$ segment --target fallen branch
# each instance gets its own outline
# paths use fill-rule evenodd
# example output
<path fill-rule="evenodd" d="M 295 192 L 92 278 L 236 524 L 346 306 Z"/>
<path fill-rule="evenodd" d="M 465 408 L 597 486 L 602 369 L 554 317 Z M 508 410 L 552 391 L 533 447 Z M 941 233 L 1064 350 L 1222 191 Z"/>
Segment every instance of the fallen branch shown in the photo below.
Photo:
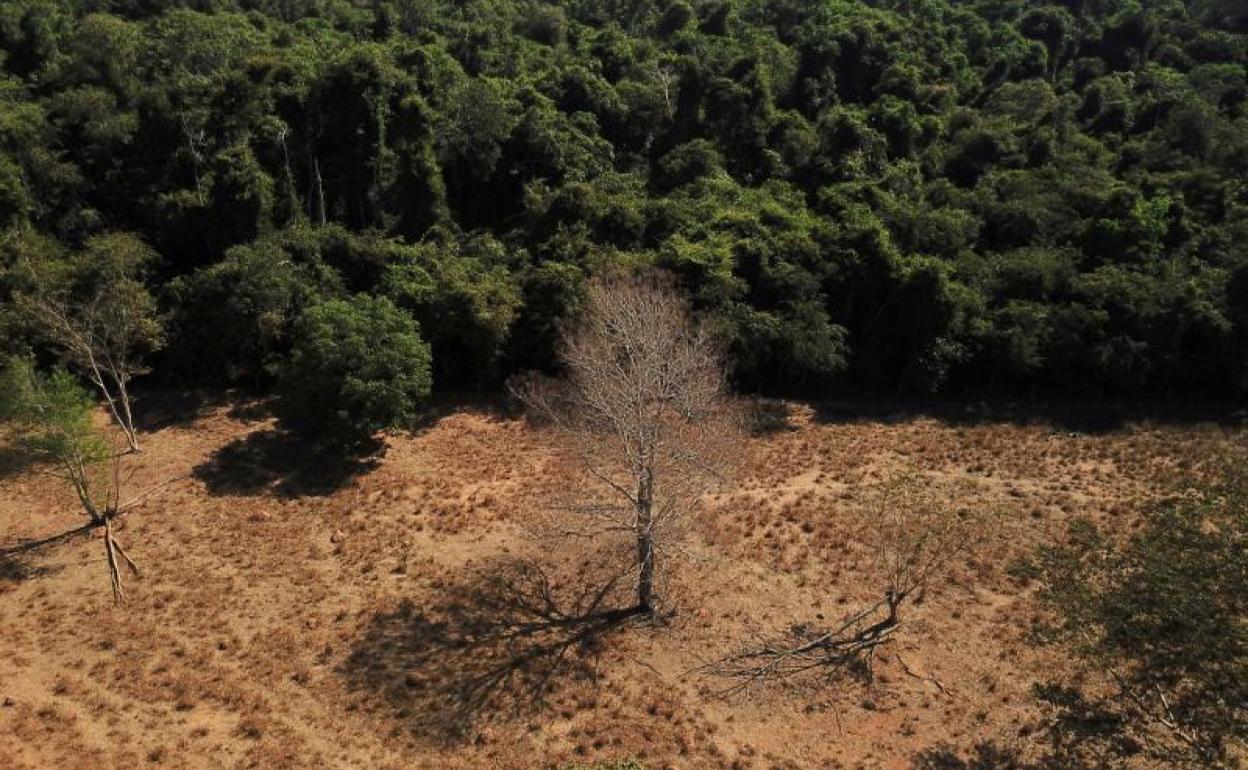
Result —
<path fill-rule="evenodd" d="M 26 540 L 0 549 L 0 558 L 9 557 L 31 552 L 42 548 L 67 543 L 79 537 L 88 535 L 95 530 L 104 526 L 105 520 L 102 518 L 93 520 L 72 529 L 42 538 Z M 115 520 L 124 516 L 127 510 L 134 507 L 155 493 L 180 480 L 188 478 L 189 474 L 179 474 L 147 490 L 141 494 L 117 506 L 116 511 L 111 518 Z"/>
<path fill-rule="evenodd" d="M 859 541 L 869 550 L 882 578 L 883 600 L 846 618 L 840 625 L 829 630 L 813 630 L 804 624 L 792 627 L 786 635 L 737 653 L 707 667 L 713 673 L 737 681 L 725 694 L 733 694 L 761 681 L 787 678 L 815 670 L 831 677 L 853 667 L 869 681 L 873 678 L 871 667 L 876 650 L 889 641 L 901 625 L 900 609 L 911 595 L 922 595 L 931 579 L 948 569 L 953 560 L 977 540 L 980 518 L 942 505 L 930 495 L 929 487 L 918 476 L 906 475 L 884 485 L 861 520 Z"/>
<path fill-rule="evenodd" d="M 191 477 L 189 473 L 183 473 L 170 478 L 146 490 L 142 493 L 124 503 L 117 506 L 118 515 L 119 513 L 137 505 L 155 493 L 162 490 L 175 482 Z"/>
<path fill-rule="evenodd" d="M 863 665 L 869 677 L 871 663 L 876 649 L 888 641 L 900 625 L 900 609 L 909 592 L 894 593 L 890 591 L 882 601 L 849 617 L 834 629 L 818 633 L 803 625 L 793 627 L 787 636 L 734 654 L 707 667 L 712 674 L 737 680 L 735 684 L 725 690 L 723 694 L 732 695 L 764 681 L 788 678 L 813 670 L 819 670 L 829 673 L 842 671 L 856 664 Z M 882 610 L 885 616 L 872 622 Z"/>
<path fill-rule="evenodd" d="M 948 692 L 944 685 L 936 678 L 932 676 L 925 676 L 915 672 L 908 664 L 899 652 L 894 655 L 906 674 L 916 679 L 934 684 L 942 694 L 948 695 Z"/>
<path fill-rule="evenodd" d="M 0 558 L 13 556 L 29 552 L 48 546 L 66 543 L 78 537 L 86 535 L 103 525 L 103 521 L 92 521 L 78 527 L 50 536 L 34 540 L 28 540 L 6 548 L 0 549 Z"/>
<path fill-rule="evenodd" d="M 110 578 L 114 599 L 118 603 L 125 601 L 125 594 L 121 578 L 119 559 L 125 563 L 135 577 L 139 577 L 141 573 L 137 565 L 128 555 L 115 539 L 112 523 L 114 517 L 110 516 L 104 519 L 104 541 L 107 561 L 110 573 Z"/>

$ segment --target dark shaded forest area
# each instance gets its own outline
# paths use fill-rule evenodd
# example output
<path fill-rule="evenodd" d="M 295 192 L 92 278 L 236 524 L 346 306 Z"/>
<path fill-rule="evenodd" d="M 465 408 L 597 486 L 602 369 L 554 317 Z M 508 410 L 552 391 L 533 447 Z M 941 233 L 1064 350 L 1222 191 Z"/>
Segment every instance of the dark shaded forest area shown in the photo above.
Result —
<path fill-rule="evenodd" d="M 674 273 L 700 313 L 730 339 L 735 384 L 743 390 L 818 395 L 838 386 L 888 393 L 1239 398 L 1248 390 L 1248 9 L 1240 0 L 709 0 L 461 0 L 9 0 L 0 6 L 0 354 L 49 351 L 19 299 L 53 277 L 94 280 L 84 265 L 108 263 L 149 296 L 163 330 L 151 336 L 154 371 L 171 382 L 268 387 L 290 359 L 297 334 L 368 340 L 394 329 L 403 350 L 431 364 L 433 389 L 493 388 L 510 372 L 553 365 L 557 320 L 575 306 L 588 276 L 609 265 L 657 265 Z"/>

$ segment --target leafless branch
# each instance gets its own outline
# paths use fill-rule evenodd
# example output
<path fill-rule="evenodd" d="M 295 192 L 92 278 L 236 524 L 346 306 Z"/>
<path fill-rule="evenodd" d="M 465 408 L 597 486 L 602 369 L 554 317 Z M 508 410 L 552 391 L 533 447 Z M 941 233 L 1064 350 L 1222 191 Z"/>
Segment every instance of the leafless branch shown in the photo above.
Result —
<path fill-rule="evenodd" d="M 902 625 L 902 607 L 975 541 L 974 517 L 949 510 L 930 497 L 920 479 L 904 477 L 885 485 L 863 514 L 858 537 L 872 555 L 883 586 L 883 599 L 848 616 L 835 627 L 823 629 L 804 624 L 794 625 L 786 632 L 758 642 L 705 667 L 706 672 L 733 680 L 723 694 L 737 694 L 753 685 L 813 672 L 835 677 L 853 669 L 870 678 L 872 658 L 879 647 L 889 641 Z"/>
<path fill-rule="evenodd" d="M 564 327 L 560 352 L 566 375 L 560 382 L 533 373 L 511 381 L 512 392 L 554 433 L 594 490 L 559 508 L 580 522 L 558 521 L 551 532 L 625 536 L 631 539 L 638 576 L 638 606 L 648 613 L 656 597 L 655 584 L 661 554 L 681 537 L 687 517 L 703 495 L 724 482 L 735 464 L 741 420 L 727 392 L 722 347 L 695 319 L 668 276 L 654 272 L 638 275 L 610 274 L 591 281 L 582 313 Z"/>

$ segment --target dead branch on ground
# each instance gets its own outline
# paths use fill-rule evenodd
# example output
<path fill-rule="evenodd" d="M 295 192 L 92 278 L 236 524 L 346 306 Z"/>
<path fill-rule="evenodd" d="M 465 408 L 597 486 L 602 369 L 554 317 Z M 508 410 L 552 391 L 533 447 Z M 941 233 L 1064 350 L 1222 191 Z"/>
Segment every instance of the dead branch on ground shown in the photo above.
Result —
<path fill-rule="evenodd" d="M 974 516 L 953 511 L 929 495 L 920 479 L 907 475 L 884 485 L 863 514 L 858 540 L 870 552 L 884 583 L 883 599 L 844 618 L 838 625 L 829 629 L 800 624 L 730 655 L 706 667 L 711 674 L 734 681 L 723 693 L 731 696 L 759 683 L 786 679 L 814 672 L 833 678 L 851 672 L 871 679 L 873 658 L 879 648 L 893 638 L 902 624 L 902 609 L 906 602 L 925 591 L 930 583 L 975 542 Z"/>

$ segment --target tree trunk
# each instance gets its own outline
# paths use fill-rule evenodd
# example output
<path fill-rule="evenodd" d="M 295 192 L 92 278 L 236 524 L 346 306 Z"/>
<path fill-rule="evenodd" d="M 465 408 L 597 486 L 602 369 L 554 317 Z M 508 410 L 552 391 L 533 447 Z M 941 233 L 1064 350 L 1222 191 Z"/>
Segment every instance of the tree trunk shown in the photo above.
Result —
<path fill-rule="evenodd" d="M 316 189 L 317 213 L 320 225 L 324 226 L 327 222 L 326 205 L 322 177 L 318 158 L 313 157 L 314 173 L 314 181 Z"/>
<path fill-rule="evenodd" d="M 648 532 L 638 536 L 638 557 L 639 563 L 638 600 L 637 609 L 642 614 L 648 614 L 653 610 L 654 576 L 654 551 L 652 537 Z"/>
<path fill-rule="evenodd" d="M 134 424 L 130 398 L 124 377 L 114 372 L 113 376 L 117 385 L 120 400 L 123 412 L 122 428 L 128 443 L 131 452 L 140 452 L 137 434 Z"/>
<path fill-rule="evenodd" d="M 124 381 L 114 368 L 109 368 L 109 374 L 120 389 L 116 397 L 106 383 L 105 375 L 100 363 L 91 350 L 87 349 L 86 357 L 90 372 L 90 378 L 104 397 L 111 414 L 125 436 L 129 447 L 132 452 L 139 451 L 136 433 L 133 426 L 133 420 Z M 120 399 L 124 408 L 124 415 L 117 405 Z"/>
<path fill-rule="evenodd" d="M 637 525 L 637 558 L 639 570 L 637 592 L 637 611 L 642 614 L 648 614 L 653 610 L 655 561 L 653 529 L 653 470 L 647 469 L 639 486 L 637 509 L 638 514 Z"/>

